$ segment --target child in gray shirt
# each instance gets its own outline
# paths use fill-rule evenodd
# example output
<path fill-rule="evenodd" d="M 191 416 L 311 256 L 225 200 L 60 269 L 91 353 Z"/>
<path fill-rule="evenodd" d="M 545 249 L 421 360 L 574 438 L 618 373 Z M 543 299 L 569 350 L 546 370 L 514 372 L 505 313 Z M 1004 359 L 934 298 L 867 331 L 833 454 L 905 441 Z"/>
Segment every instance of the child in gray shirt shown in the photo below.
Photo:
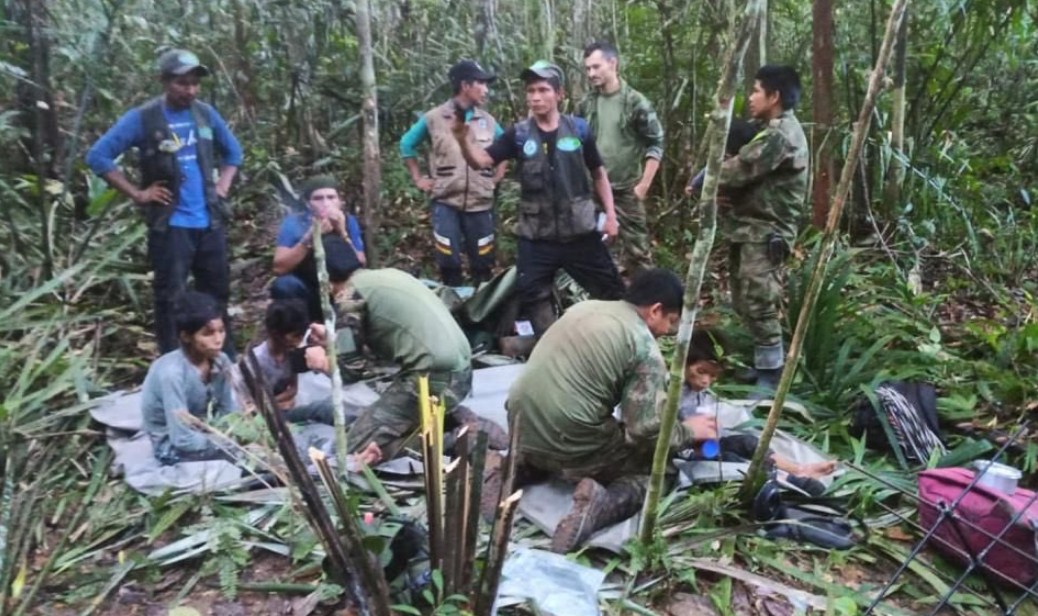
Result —
<path fill-rule="evenodd" d="M 203 293 L 188 291 L 179 297 L 175 306 L 175 322 L 180 348 L 163 355 L 152 363 L 143 385 L 142 404 L 144 428 L 151 438 L 156 458 L 165 466 L 180 462 L 231 458 L 210 435 L 190 426 L 181 418 L 181 414 L 187 413 L 207 423 L 239 410 L 231 386 L 231 362 L 222 350 L 226 333 L 220 308 L 215 299 Z"/>

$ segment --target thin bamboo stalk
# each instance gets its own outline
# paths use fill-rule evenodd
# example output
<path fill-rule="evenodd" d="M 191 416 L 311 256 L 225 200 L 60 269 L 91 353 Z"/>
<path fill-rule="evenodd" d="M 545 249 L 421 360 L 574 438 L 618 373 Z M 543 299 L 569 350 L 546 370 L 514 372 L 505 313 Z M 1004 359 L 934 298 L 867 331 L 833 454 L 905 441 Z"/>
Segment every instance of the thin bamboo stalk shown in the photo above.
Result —
<path fill-rule="evenodd" d="M 511 534 L 515 513 L 523 492 L 519 490 L 509 496 L 500 503 L 493 534 L 488 550 L 474 611 L 477 616 L 489 616 L 493 607 L 496 597 L 504 561 L 508 551 L 508 544 Z"/>
<path fill-rule="evenodd" d="M 418 378 L 419 400 L 422 423 L 421 428 L 427 515 L 430 546 L 430 565 L 432 569 L 443 569 L 443 481 L 442 458 L 442 437 L 437 436 L 442 433 L 442 426 L 438 429 L 438 410 L 430 397 L 428 375 L 423 375 Z"/>
<path fill-rule="evenodd" d="M 337 475 L 328 464 L 325 453 L 311 447 L 309 457 L 317 469 L 322 482 L 328 491 L 334 506 L 340 519 L 340 536 L 344 541 L 348 558 L 351 562 L 353 571 L 359 572 L 361 585 L 370 595 L 376 614 L 390 614 L 390 598 L 388 585 L 383 572 L 377 561 L 363 544 L 363 534 L 350 507 Z"/>
<path fill-rule="evenodd" d="M 330 517 L 317 488 L 309 474 L 296 449 L 294 441 L 281 413 L 277 411 L 269 386 L 265 382 L 254 351 L 249 349 L 242 372 L 246 385 L 277 444 L 293 482 L 302 495 L 306 506 L 301 510 L 324 547 L 331 567 L 344 585 L 351 600 L 361 615 L 390 616 L 389 606 L 380 602 L 378 595 L 371 596 L 371 589 L 366 589 L 361 585 L 359 576 L 352 571 L 350 561 L 338 532 Z"/>
<path fill-rule="evenodd" d="M 739 496 L 745 501 L 751 499 L 760 485 L 763 463 L 772 439 L 802 351 L 803 341 L 816 303 L 825 278 L 825 271 L 834 249 L 837 237 L 838 227 L 869 128 L 878 95 L 883 86 L 884 71 L 890 57 L 896 33 L 906 11 L 908 0 L 895 0 L 887 24 L 881 47 L 871 74 L 867 91 L 855 128 L 850 146 L 833 199 L 819 251 L 786 358 L 785 366 L 770 410 Z"/>
<path fill-rule="evenodd" d="M 313 239 L 314 253 L 320 291 L 322 312 L 325 326 L 325 348 L 329 363 L 332 386 L 331 390 L 336 446 L 336 459 L 338 471 L 343 477 L 347 471 L 347 439 L 344 408 L 342 398 L 342 378 L 338 363 L 335 343 L 336 337 L 335 313 L 331 301 L 331 292 L 321 229 L 319 220 L 315 219 L 311 231 Z"/>
<path fill-rule="evenodd" d="M 675 351 L 670 366 L 668 396 L 660 418 L 660 429 L 654 454 L 651 476 L 644 506 L 641 539 L 646 545 L 652 542 L 655 532 L 666 467 L 669 461 L 670 440 L 676 421 L 678 405 L 686 358 L 698 308 L 698 301 L 716 230 L 718 182 L 734 97 L 738 83 L 738 72 L 761 11 L 761 0 L 748 0 L 744 13 L 735 27 L 732 46 L 728 51 L 723 71 L 715 93 L 716 107 L 712 114 L 708 137 L 710 145 L 705 177 L 699 204 L 701 215 L 700 228 L 686 277 L 683 307 Z"/>

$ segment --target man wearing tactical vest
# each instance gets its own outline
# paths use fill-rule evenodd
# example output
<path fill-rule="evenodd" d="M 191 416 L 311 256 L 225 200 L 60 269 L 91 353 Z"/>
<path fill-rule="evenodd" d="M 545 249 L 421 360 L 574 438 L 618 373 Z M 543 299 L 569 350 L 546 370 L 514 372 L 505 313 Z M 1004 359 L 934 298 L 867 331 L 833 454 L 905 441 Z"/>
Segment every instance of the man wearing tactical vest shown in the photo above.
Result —
<path fill-rule="evenodd" d="M 197 100 L 200 79 L 211 73 L 192 52 L 173 48 L 157 59 L 163 94 L 129 111 L 95 143 L 86 156 L 86 161 L 92 171 L 138 205 L 149 228 L 148 253 L 154 276 L 155 331 L 160 353 L 166 353 L 179 347 L 172 311 L 173 301 L 186 287 L 189 274 L 193 275 L 195 290 L 208 294 L 219 302 L 228 332 L 223 350 L 233 358 L 234 346 L 226 311 L 229 294 L 228 250 L 225 227 L 230 214 L 224 202 L 242 159 L 241 147 L 224 120 L 212 107 Z M 116 165 L 115 159 L 134 146 L 139 150 L 140 186 L 130 181 Z"/>
<path fill-rule="evenodd" d="M 495 169 L 470 169 L 450 131 L 456 109 L 464 109 L 475 141 L 483 147 L 488 146 L 502 131 L 495 119 L 481 107 L 486 101 L 488 86 L 497 78 L 472 60 L 460 60 L 447 73 L 453 89 L 453 98 L 424 114 L 401 138 L 400 151 L 415 186 L 430 196 L 433 233 L 436 260 L 443 283 L 454 287 L 463 284 L 462 253 L 467 256 L 471 278 L 477 284 L 490 278 L 495 260 L 495 222 L 493 209 L 495 187 L 505 172 L 506 165 L 501 164 Z M 423 176 L 418 165 L 418 147 L 427 138 L 430 142 L 428 176 Z"/>
<path fill-rule="evenodd" d="M 608 176 L 590 129 L 584 119 L 559 113 L 559 104 L 563 97 L 563 74 L 559 66 L 539 60 L 521 73 L 530 117 L 510 127 L 486 149 L 477 146 L 472 137 L 472 127 L 456 115 L 453 126 L 454 134 L 469 165 L 477 169 L 487 169 L 509 159 L 518 160 L 517 175 L 520 185 L 520 198 L 518 224 L 517 291 L 523 311 L 531 321 L 536 334 L 540 336 L 556 318 L 551 301 L 551 291 L 555 275 L 561 267 L 596 299 L 618 299 L 624 294 L 624 286 L 605 243 L 617 237 L 618 227 Z M 592 197 L 592 186 L 605 212 L 603 227 L 597 228 L 595 203 Z"/>

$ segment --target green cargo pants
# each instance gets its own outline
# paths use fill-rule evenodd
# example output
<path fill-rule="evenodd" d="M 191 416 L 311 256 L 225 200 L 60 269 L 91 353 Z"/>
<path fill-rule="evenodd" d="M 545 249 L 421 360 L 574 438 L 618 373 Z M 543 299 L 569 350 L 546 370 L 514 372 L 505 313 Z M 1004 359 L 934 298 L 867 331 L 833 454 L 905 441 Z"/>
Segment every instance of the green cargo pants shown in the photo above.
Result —
<path fill-rule="evenodd" d="M 611 249 L 614 259 L 625 276 L 629 278 L 642 269 L 652 268 L 654 264 L 652 254 L 644 202 L 636 197 L 632 188 L 613 190 L 613 199 L 619 225 L 619 234 Z"/>
<path fill-rule="evenodd" d="M 382 451 L 383 460 L 393 459 L 415 434 L 419 427 L 421 419 L 418 404 L 417 373 L 406 372 L 397 375 L 388 388 L 375 403 L 366 409 L 350 427 L 348 437 L 348 451 L 353 454 L 362 450 L 373 440 Z M 430 393 L 444 399 L 448 416 L 472 390 L 472 372 L 470 368 L 454 372 L 434 372 L 429 375 Z"/>

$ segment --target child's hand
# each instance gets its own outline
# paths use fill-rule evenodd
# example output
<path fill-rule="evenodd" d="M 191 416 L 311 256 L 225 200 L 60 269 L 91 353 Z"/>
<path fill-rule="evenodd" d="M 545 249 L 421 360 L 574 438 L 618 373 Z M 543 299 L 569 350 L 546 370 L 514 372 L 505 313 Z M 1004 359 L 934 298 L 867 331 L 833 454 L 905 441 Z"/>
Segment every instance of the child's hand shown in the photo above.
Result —
<path fill-rule="evenodd" d="M 311 370 L 326 373 L 330 373 L 330 364 L 325 349 L 321 346 L 311 346 L 306 348 L 305 355 L 307 367 Z"/>
<path fill-rule="evenodd" d="M 326 329 L 324 325 L 319 323 L 311 323 L 309 330 L 310 337 L 309 340 L 314 344 L 322 346 L 326 345 Z"/>
<path fill-rule="evenodd" d="M 275 402 L 278 409 L 282 411 L 290 410 L 294 406 L 297 390 L 297 386 L 293 384 L 287 387 L 281 392 L 275 396 Z"/>
<path fill-rule="evenodd" d="M 382 458 L 382 452 L 376 443 L 372 441 L 361 451 L 356 454 L 357 460 L 365 465 L 370 466 L 379 462 Z"/>
<path fill-rule="evenodd" d="M 698 441 L 718 439 L 717 421 L 714 417 L 707 415 L 697 414 L 686 419 L 682 422 L 692 433 L 694 440 Z"/>

